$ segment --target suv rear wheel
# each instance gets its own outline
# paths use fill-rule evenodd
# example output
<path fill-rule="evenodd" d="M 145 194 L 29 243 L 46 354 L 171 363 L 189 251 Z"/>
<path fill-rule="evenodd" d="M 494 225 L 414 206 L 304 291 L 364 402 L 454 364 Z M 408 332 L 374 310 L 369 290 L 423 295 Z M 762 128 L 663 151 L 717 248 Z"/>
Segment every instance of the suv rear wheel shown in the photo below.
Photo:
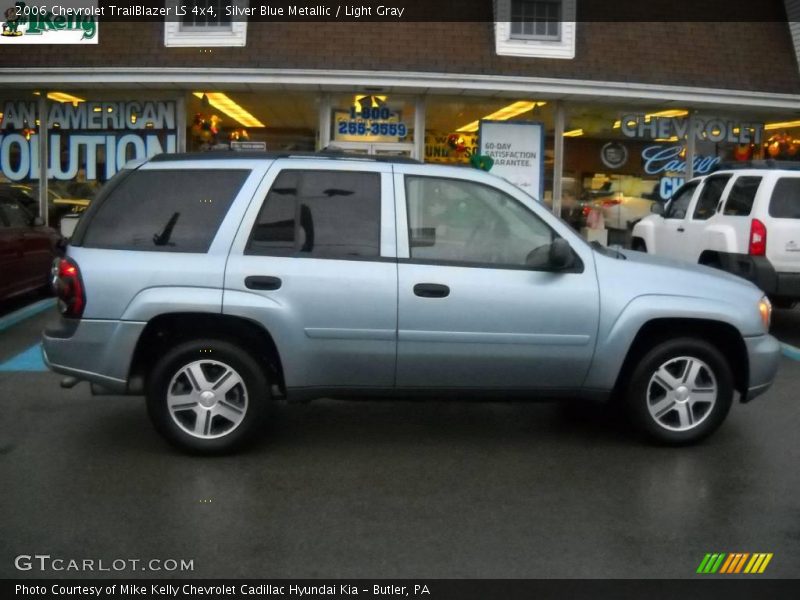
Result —
<path fill-rule="evenodd" d="M 628 409 L 634 423 L 651 438 L 659 442 L 674 445 L 690 444 L 699 441 L 709 435 L 721 425 L 730 409 L 733 397 L 733 377 L 727 360 L 714 346 L 702 340 L 693 338 L 684 338 L 661 342 L 645 354 L 632 373 L 626 396 Z"/>
<path fill-rule="evenodd" d="M 180 448 L 194 452 L 209 454 L 226 452 L 239 447 L 251 438 L 263 420 L 269 398 L 269 389 L 265 374 L 251 355 L 237 346 L 223 340 L 207 339 L 181 343 L 165 354 L 158 362 L 149 379 L 147 394 L 148 413 L 156 429 L 169 441 Z"/>

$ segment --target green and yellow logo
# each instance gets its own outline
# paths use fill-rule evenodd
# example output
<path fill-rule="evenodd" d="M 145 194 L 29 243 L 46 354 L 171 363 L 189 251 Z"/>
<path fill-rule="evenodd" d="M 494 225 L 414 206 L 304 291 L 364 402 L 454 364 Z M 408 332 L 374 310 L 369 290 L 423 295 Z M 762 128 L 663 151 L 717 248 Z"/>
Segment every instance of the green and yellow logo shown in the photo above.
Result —
<path fill-rule="evenodd" d="M 3 12 L 4 20 L 0 37 L 17 38 L 21 36 L 38 36 L 52 32 L 74 32 L 80 34 L 80 40 L 93 40 L 97 32 L 97 23 L 90 8 L 71 8 L 58 5 L 53 7 L 54 12 L 48 11 L 46 7 L 34 6 L 29 6 L 22 0 L 15 2 L 14 6 L 7 9 Z M 49 38 L 47 43 L 61 43 Z"/>
<path fill-rule="evenodd" d="M 773 553 L 707 553 L 697 569 L 696 573 L 701 574 L 759 574 L 764 573 L 773 556 Z"/>

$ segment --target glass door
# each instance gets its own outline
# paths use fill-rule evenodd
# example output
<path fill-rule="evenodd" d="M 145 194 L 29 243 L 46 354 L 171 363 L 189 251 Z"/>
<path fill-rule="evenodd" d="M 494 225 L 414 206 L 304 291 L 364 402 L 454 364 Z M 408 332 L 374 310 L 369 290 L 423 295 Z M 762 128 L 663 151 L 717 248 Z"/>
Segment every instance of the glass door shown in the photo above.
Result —
<path fill-rule="evenodd" d="M 413 157 L 414 151 L 414 144 L 392 143 L 394 142 L 383 143 L 345 142 L 339 141 L 333 141 L 327 149 L 343 151 L 350 153 L 367 155 L 372 156 L 388 156 Z"/>

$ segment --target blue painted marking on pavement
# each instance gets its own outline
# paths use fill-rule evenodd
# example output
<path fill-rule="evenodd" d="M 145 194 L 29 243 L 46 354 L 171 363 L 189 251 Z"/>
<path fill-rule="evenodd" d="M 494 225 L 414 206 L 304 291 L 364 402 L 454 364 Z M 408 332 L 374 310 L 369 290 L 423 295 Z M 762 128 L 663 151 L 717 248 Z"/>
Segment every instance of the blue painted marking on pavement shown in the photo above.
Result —
<path fill-rule="evenodd" d="M 48 371 L 43 361 L 41 348 L 41 344 L 36 344 L 19 354 L 0 364 L 0 372 L 6 372 L 19 371 L 31 372 Z"/>
<path fill-rule="evenodd" d="M 793 360 L 800 361 L 800 349 L 785 343 L 781 343 L 782 351 L 783 355 Z"/>
<path fill-rule="evenodd" d="M 46 298 L 30 305 L 24 307 L 5 316 L 0 319 L 0 332 L 5 330 L 28 318 L 54 307 L 56 303 L 56 298 Z"/>

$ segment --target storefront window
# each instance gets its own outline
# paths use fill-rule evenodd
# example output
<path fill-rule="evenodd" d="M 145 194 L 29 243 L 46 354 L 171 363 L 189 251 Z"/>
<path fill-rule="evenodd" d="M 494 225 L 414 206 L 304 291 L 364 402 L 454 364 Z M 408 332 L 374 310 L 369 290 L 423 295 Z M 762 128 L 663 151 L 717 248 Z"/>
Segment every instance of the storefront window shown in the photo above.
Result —
<path fill-rule="evenodd" d="M 645 140 L 626 137 L 622 122 L 626 114 L 646 114 L 640 107 L 611 106 L 600 104 L 566 105 L 562 202 L 562 217 L 591 240 L 606 243 L 617 243 L 628 227 L 628 223 L 649 214 L 651 205 L 657 198 L 659 184 L 657 175 L 646 168 L 645 161 L 650 147 L 659 148 L 663 145 L 661 140 Z"/>
<path fill-rule="evenodd" d="M 666 202 L 686 180 L 688 140 L 693 139 L 694 153 L 690 163 L 693 176 L 708 175 L 723 162 L 768 158 L 795 159 L 800 151 L 800 123 L 784 118 L 780 124 L 780 115 L 743 111 L 699 111 L 686 107 L 604 105 L 604 104 L 568 105 L 565 139 L 564 186 L 561 214 L 588 238 L 607 243 L 627 244 L 633 224 L 650 213 L 653 202 Z"/>
<path fill-rule="evenodd" d="M 508 159 L 505 166 L 527 172 L 520 174 L 530 186 L 527 191 L 538 200 L 552 207 L 553 141 L 553 102 L 534 98 L 494 98 L 459 96 L 432 96 L 427 99 L 425 143 L 425 161 L 430 163 L 464 165 L 475 164 L 475 158 L 480 154 L 479 137 L 481 121 L 539 125 L 524 132 L 508 129 L 508 139 L 498 138 L 496 143 L 501 146 L 508 146 Z M 534 144 L 529 148 L 511 148 L 517 139 L 540 134 L 544 136 L 543 143 Z M 531 181 L 531 177 L 536 178 L 541 177 L 542 181 Z M 508 178 L 515 179 L 511 173 Z"/>
<path fill-rule="evenodd" d="M 187 95 L 187 149 L 191 151 L 201 151 L 213 149 L 242 149 L 276 151 L 312 151 L 316 150 L 319 115 L 319 95 L 309 93 L 266 90 L 261 92 L 207 91 L 198 90 Z"/>
<path fill-rule="evenodd" d="M 795 161 L 800 160 L 800 122 L 792 117 L 784 114 L 754 113 L 743 118 L 740 114 L 728 112 L 712 113 L 704 110 L 695 116 L 693 127 L 696 132 L 696 153 L 708 159 L 715 158 L 722 162 L 735 162 L 748 160 L 767 159 Z"/>
<path fill-rule="evenodd" d="M 164 152 L 175 152 L 178 147 L 178 120 L 177 101 L 174 95 L 152 93 L 145 97 L 124 92 L 99 92 L 95 90 L 72 90 L 67 91 L 24 91 L 2 100 L 2 121 L 0 125 L 0 168 L 2 180 L 36 199 L 37 214 L 40 176 L 40 137 L 37 129 L 42 120 L 38 112 L 43 93 L 46 113 L 48 223 L 57 228 L 63 215 L 83 212 L 100 187 L 130 160 L 146 158 Z"/>

